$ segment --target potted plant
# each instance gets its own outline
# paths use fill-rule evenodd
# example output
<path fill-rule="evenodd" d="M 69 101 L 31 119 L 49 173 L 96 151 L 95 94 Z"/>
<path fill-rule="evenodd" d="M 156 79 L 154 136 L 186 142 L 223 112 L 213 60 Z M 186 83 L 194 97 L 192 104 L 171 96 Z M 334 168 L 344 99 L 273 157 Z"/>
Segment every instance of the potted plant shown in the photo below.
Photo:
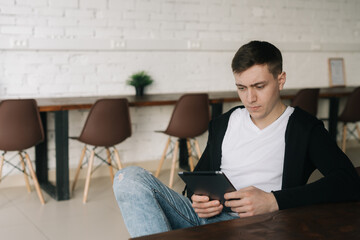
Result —
<path fill-rule="evenodd" d="M 128 78 L 127 83 L 127 84 L 135 87 L 136 92 L 136 96 L 143 96 L 144 94 L 144 87 L 150 85 L 153 81 L 152 77 L 149 75 L 144 71 L 140 71 L 133 74 Z"/>

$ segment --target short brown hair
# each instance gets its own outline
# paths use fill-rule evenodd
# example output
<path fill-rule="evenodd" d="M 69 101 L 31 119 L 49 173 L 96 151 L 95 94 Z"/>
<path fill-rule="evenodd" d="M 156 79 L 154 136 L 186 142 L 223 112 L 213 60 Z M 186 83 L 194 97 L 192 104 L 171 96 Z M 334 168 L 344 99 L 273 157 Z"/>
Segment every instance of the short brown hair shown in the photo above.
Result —
<path fill-rule="evenodd" d="M 276 78 L 282 71 L 282 56 L 280 50 L 270 43 L 263 41 L 251 41 L 241 47 L 236 53 L 232 61 L 232 67 L 233 73 L 240 73 L 246 70 L 255 65 L 260 65 L 267 64 L 270 73 Z"/>

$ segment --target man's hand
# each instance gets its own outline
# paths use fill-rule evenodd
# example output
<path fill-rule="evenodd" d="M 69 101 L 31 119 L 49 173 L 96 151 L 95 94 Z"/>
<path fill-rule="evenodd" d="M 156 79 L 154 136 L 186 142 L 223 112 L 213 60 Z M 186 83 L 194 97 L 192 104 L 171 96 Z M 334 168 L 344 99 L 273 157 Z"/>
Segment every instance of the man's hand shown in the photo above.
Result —
<path fill-rule="evenodd" d="M 209 197 L 205 196 L 195 195 L 195 194 L 191 197 L 193 204 L 192 202 L 192 206 L 200 218 L 209 218 L 217 215 L 221 213 L 223 208 L 223 207 L 218 200 L 209 201 Z"/>
<path fill-rule="evenodd" d="M 232 192 L 224 194 L 225 202 L 225 207 L 231 207 L 231 211 L 238 213 L 239 217 L 246 217 L 265 213 L 277 211 L 279 208 L 276 200 L 273 194 L 265 192 L 255 187 L 251 186 L 250 187 L 244 188 L 237 191 Z"/>

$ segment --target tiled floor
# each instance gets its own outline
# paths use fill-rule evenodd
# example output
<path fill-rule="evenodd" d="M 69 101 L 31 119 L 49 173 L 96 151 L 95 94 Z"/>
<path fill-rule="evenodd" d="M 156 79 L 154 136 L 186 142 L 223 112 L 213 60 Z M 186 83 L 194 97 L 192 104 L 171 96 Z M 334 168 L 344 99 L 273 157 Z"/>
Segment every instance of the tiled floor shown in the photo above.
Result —
<path fill-rule="evenodd" d="M 21 187 L 0 189 L 0 239 L 8 240 L 17 239 L 29 239 L 40 240 L 45 239 L 56 240 L 85 239 L 89 240 L 110 239 L 124 240 L 130 237 L 127 231 L 122 218 L 121 213 L 114 198 L 110 177 L 92 179 L 87 203 L 83 205 L 82 200 L 84 181 L 79 181 L 74 193 L 70 200 L 57 202 L 48 195 L 43 192 L 46 201 L 46 205 L 41 205 L 34 190 L 28 195 L 25 185 Z M 181 180 L 177 177 L 174 182 L 174 189 L 181 192 L 184 185 Z M 160 175 L 160 179 L 167 183 L 168 181 L 169 173 L 165 171 Z"/>
<path fill-rule="evenodd" d="M 120 240 L 130 238 L 113 195 L 110 178 L 98 178 L 92 180 L 87 204 L 82 203 L 83 182 L 80 181 L 70 201 L 57 202 L 45 194 L 46 204 L 42 207 L 34 190 L 31 194 L 27 194 L 25 186 L 23 187 L 0 189 L 0 239 L 34 239 L 38 240 L 47 239 L 54 240 L 85 239 L 89 240 L 108 239 L 115 239 Z M 353 162 L 355 166 L 360 166 L 360 148 L 348 149 L 348 155 Z M 184 186 L 182 182 L 177 176 L 174 189 L 180 192 Z M 165 172 L 159 178 L 165 182 L 168 180 L 169 173 Z M 315 174 L 312 178 L 313 180 L 317 178 L 319 174 Z"/>

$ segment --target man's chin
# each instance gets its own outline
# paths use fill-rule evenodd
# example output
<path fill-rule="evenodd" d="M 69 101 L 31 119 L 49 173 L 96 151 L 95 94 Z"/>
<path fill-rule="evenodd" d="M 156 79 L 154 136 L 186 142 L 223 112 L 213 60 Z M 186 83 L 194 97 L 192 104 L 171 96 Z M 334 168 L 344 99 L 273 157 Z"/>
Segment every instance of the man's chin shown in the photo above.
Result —
<path fill-rule="evenodd" d="M 251 118 L 254 119 L 258 119 L 262 118 L 263 114 L 261 111 L 248 111 L 250 115 Z"/>

